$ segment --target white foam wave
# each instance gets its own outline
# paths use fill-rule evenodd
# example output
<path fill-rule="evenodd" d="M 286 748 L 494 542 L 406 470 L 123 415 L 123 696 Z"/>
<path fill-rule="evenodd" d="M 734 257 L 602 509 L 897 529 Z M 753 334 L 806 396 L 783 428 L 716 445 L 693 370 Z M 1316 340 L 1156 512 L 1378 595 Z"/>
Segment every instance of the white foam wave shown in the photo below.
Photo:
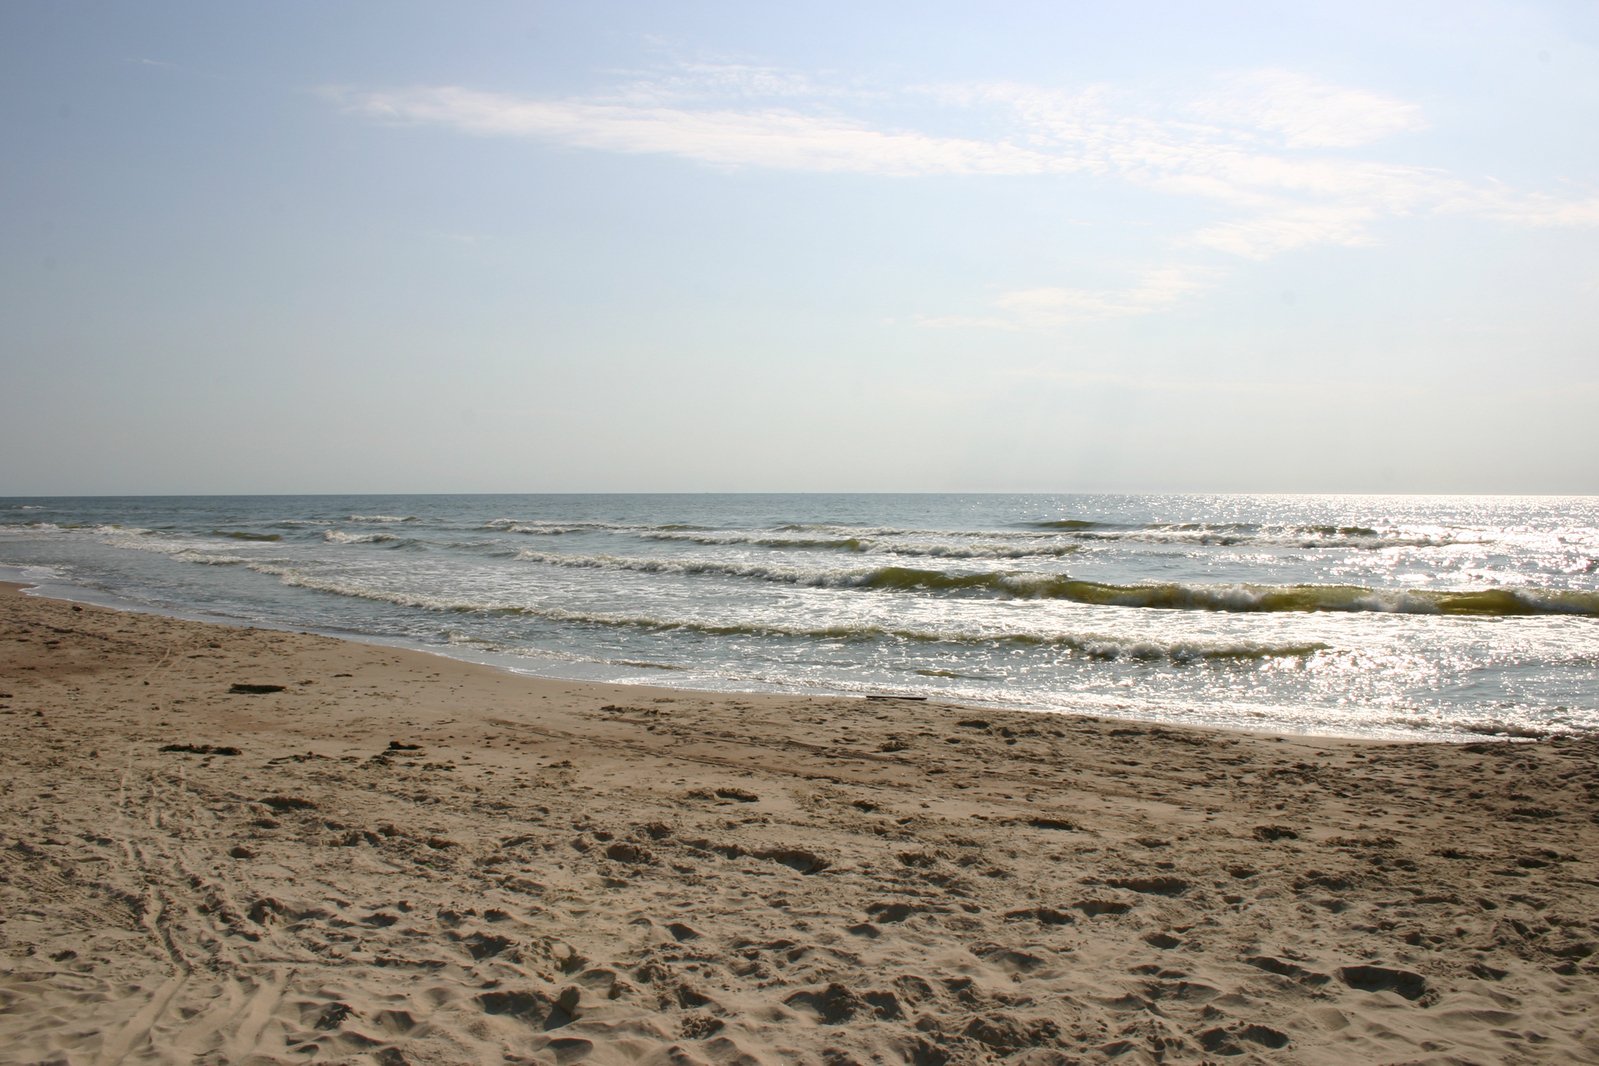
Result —
<path fill-rule="evenodd" d="M 580 556 L 522 550 L 515 555 L 520 560 L 573 569 L 599 569 L 642 573 L 692 576 L 709 575 L 752 579 L 810 587 L 856 587 L 866 584 L 879 570 L 875 568 L 832 570 L 812 570 L 770 565 L 745 565 L 704 560 L 635 558 L 604 555 Z"/>
<path fill-rule="evenodd" d="M 251 562 L 250 569 L 278 577 L 284 584 L 400 606 L 444 613 L 513 614 L 560 623 L 664 631 L 688 631 L 724 637 L 786 638 L 812 640 L 882 640 L 971 645 L 1025 644 L 1058 646 L 1090 658 L 1105 660 L 1129 659 L 1183 664 L 1222 660 L 1254 660 L 1282 657 L 1302 657 L 1328 649 L 1321 643 L 1277 645 L 1252 642 L 1187 640 L 1165 643 L 1145 638 L 1054 632 L 1025 633 L 959 629 L 946 630 L 887 626 L 874 622 L 850 622 L 831 625 L 796 625 L 760 620 L 717 622 L 702 619 L 570 610 L 504 600 L 472 601 L 433 596 L 407 590 L 365 586 L 310 574 L 296 568 Z"/>
<path fill-rule="evenodd" d="M 330 529 L 323 532 L 323 540 L 328 543 L 341 544 L 381 543 L 396 541 L 400 538 L 393 534 L 378 532 L 374 533 L 358 534 L 348 533 L 334 529 Z"/>
<path fill-rule="evenodd" d="M 484 523 L 482 529 L 526 535 L 551 536 L 575 533 L 636 530 L 641 527 L 594 522 L 582 522 L 531 520 L 527 521 L 500 517 Z"/>
<path fill-rule="evenodd" d="M 989 539 L 974 543 L 926 542 L 879 536 L 853 535 L 843 529 L 829 531 L 819 529 L 811 536 L 801 536 L 802 530 L 790 530 L 786 535 L 769 531 L 715 531 L 707 532 L 653 531 L 642 534 L 643 539 L 697 544 L 712 547 L 748 545 L 754 547 L 802 551 L 815 550 L 857 553 L 873 553 L 913 557 L 961 559 L 1020 559 L 1038 557 L 1059 557 L 1083 551 L 1082 546 L 1074 544 L 1045 543 L 1035 535 L 1026 535 L 1022 543 L 1008 543 L 1000 539 Z M 948 534 L 950 540 L 965 540 L 972 534 Z"/>
<path fill-rule="evenodd" d="M 904 556 L 957 559 L 1005 559 L 1014 560 L 1043 557 L 1061 557 L 1079 552 L 1083 549 L 1077 545 L 1010 545 L 1002 543 L 981 543 L 973 545 L 953 545 L 945 544 L 919 545 L 888 541 L 878 545 L 883 552 Z"/>
<path fill-rule="evenodd" d="M 109 527 L 101 527 L 92 532 L 103 536 L 106 544 L 114 547 L 159 554 L 172 555 L 197 547 L 193 539 L 178 540 L 158 535 L 149 530 L 132 530 Z"/>
<path fill-rule="evenodd" d="M 1073 647 L 1090 658 L 1113 661 L 1123 659 L 1150 661 L 1167 661 L 1180 664 L 1217 660 L 1258 660 L 1272 658 L 1302 658 L 1328 649 L 1327 645 L 1314 642 L 1286 645 L 1221 641 L 1211 642 L 1187 640 L 1167 643 L 1146 639 L 1133 639 L 1113 637 L 1086 637 L 1072 640 Z"/>
<path fill-rule="evenodd" d="M 509 609 L 511 605 L 455 600 L 403 590 L 368 587 L 329 578 L 316 576 L 298 568 L 275 563 L 253 561 L 248 563 L 248 568 L 256 572 L 276 577 L 285 585 L 400 606 L 443 612 L 459 613 Z"/>
<path fill-rule="evenodd" d="M 253 561 L 243 556 L 224 554 L 209 553 L 194 549 L 185 549 L 169 553 L 172 558 L 179 561 L 203 565 L 215 565 L 219 566 L 247 564 Z"/>

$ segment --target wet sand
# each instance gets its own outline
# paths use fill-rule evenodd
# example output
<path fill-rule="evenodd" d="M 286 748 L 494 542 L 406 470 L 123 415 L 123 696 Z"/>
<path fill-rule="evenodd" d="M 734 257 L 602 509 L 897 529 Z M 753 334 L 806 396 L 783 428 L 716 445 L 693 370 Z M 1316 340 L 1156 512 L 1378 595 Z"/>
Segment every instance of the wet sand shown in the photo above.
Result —
<path fill-rule="evenodd" d="M 1428 746 L 1279 738 L 892 700 L 724 695 L 536 680 L 416 652 L 275 631 L 207 625 L 0 592 L 0 1061 L 50 1063 L 587 1063 L 1599 1062 L 1599 739 Z"/>

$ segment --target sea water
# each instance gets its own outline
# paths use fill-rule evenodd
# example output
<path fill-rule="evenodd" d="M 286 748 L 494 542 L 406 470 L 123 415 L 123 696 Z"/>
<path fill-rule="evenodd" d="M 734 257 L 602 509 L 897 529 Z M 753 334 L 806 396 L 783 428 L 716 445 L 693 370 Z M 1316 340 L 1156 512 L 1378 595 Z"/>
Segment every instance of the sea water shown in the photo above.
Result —
<path fill-rule="evenodd" d="M 1015 708 L 1294 733 L 1425 738 L 1540 735 L 1599 728 L 1599 498 L 1190 495 L 425 495 L 0 499 L 0 565 L 50 594 L 218 621 L 301 629 L 411 645 L 540 675 L 720 690 L 902 695 Z"/>

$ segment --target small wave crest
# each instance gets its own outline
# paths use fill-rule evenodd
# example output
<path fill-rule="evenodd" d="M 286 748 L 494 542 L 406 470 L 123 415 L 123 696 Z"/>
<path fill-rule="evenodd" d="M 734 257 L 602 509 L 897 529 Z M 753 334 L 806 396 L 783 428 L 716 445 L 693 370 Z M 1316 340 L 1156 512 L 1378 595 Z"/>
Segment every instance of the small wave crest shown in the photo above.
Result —
<path fill-rule="evenodd" d="M 1058 558 L 1082 552 L 1081 546 L 1073 544 L 1063 545 L 1030 544 L 1016 545 L 997 542 L 962 545 L 943 544 L 911 545 L 890 542 L 880 545 L 884 551 L 901 556 L 958 559 L 996 559 L 1019 560 L 1031 558 Z"/>
<path fill-rule="evenodd" d="M 853 536 L 831 537 L 784 537 L 754 532 L 732 531 L 727 532 L 691 531 L 662 529 L 641 533 L 643 539 L 667 542 L 678 542 L 717 547 L 733 545 L 746 545 L 784 550 L 823 550 L 857 552 L 867 551 L 869 542 Z"/>
<path fill-rule="evenodd" d="M 1024 523 L 1026 528 L 1062 531 L 1075 531 L 1104 528 L 1106 524 L 1097 521 L 1080 519 L 1056 519 L 1052 520 L 1041 520 Z"/>
<path fill-rule="evenodd" d="M 1015 559 L 1061 557 L 1083 551 L 1081 545 L 1050 543 L 1039 540 L 1017 543 L 994 539 L 972 543 L 959 543 L 898 540 L 883 536 L 774 536 L 769 533 L 736 531 L 698 533 L 654 531 L 642 535 L 644 539 L 673 542 L 683 542 L 712 547 L 744 546 L 796 551 L 826 551 L 855 554 L 869 553 L 910 557 L 960 559 Z"/>
<path fill-rule="evenodd" d="M 415 516 L 407 515 L 401 516 L 377 514 L 373 515 L 352 514 L 346 517 L 348 521 L 360 523 L 385 524 L 410 523 L 420 520 Z"/>
<path fill-rule="evenodd" d="M 505 518 L 486 521 L 481 528 L 485 530 L 533 536 L 557 536 L 569 534 L 605 531 L 616 531 L 629 528 L 602 523 L 590 522 L 549 521 L 536 520 L 524 521 Z"/>
<path fill-rule="evenodd" d="M 583 556 L 523 550 L 516 554 L 517 559 L 546 565 L 578 569 L 594 569 L 683 576 L 717 576 L 761 580 L 776 583 L 820 587 L 845 587 L 864 584 L 867 576 L 877 571 L 836 571 L 810 570 L 770 565 L 747 565 L 709 560 L 636 558 L 603 555 Z"/>
<path fill-rule="evenodd" d="M 330 529 L 323 532 L 323 540 L 328 543 L 337 544 L 365 544 L 398 542 L 401 538 L 394 534 L 380 532 L 356 534 Z"/>
<path fill-rule="evenodd" d="M 224 530 L 212 529 L 209 535 L 218 537 L 242 541 L 261 542 L 278 542 L 282 540 L 281 534 L 271 533 L 261 533 L 237 530 Z"/>
<path fill-rule="evenodd" d="M 1130 585 L 1107 584 L 1042 573 L 979 571 L 964 573 L 897 565 L 863 569 L 820 570 L 696 560 L 587 556 L 521 551 L 517 558 L 552 566 L 683 575 L 714 575 L 804 586 L 942 594 L 990 594 L 1025 599 L 1055 599 L 1096 606 L 1229 612 L 1363 612 L 1484 616 L 1494 617 L 1563 614 L 1599 617 L 1599 594 L 1573 591 L 1512 589 L 1455 590 L 1379 589 L 1360 586 L 1304 585 L 1278 586 L 1163 583 Z"/>
<path fill-rule="evenodd" d="M 170 557 L 178 561 L 202 565 L 217 566 L 225 566 L 247 564 L 254 560 L 241 556 L 206 552 L 193 549 L 184 549 L 171 553 Z"/>
<path fill-rule="evenodd" d="M 1191 641 L 1165 642 L 1111 635 L 914 629 L 868 622 L 810 626 L 754 621 L 716 623 L 695 619 L 576 611 L 535 605 L 456 600 L 393 589 L 367 587 L 312 575 L 291 567 L 249 561 L 250 569 L 276 576 L 285 584 L 361 599 L 449 614 L 514 615 L 567 624 L 668 632 L 680 631 L 715 637 L 786 638 L 813 641 L 901 641 L 921 644 L 1054 646 L 1097 660 L 1162 661 L 1177 665 L 1221 661 L 1254 661 L 1271 658 L 1301 658 L 1328 649 L 1321 643 L 1270 644 Z"/>
<path fill-rule="evenodd" d="M 1482 543 L 1482 536 L 1459 530 L 1384 528 L 1361 524 L 1258 525 L 1246 523 L 1157 523 L 1129 526 L 1072 519 L 1055 522 L 1029 523 L 1027 527 L 1049 529 L 1071 540 L 1093 542 L 1164 544 L 1215 547 L 1254 546 L 1272 548 L 1374 550 L 1406 548 L 1447 548 L 1462 543 Z"/>
<path fill-rule="evenodd" d="M 1028 581 L 990 572 L 954 574 L 939 570 L 899 566 L 852 569 L 809 569 L 771 565 L 729 563 L 711 560 L 638 558 L 613 556 L 583 556 L 523 550 L 516 555 L 521 560 L 547 565 L 579 569 L 598 569 L 687 576 L 707 575 L 759 580 L 783 584 L 823 588 L 855 588 L 871 590 L 944 592 L 982 590 L 1028 595 Z"/>
<path fill-rule="evenodd" d="M 1490 720 L 1470 720 L 1453 725 L 1461 732 L 1475 736 L 1482 736 L 1513 740 L 1541 740 L 1567 731 L 1553 727 L 1528 726 L 1517 722 Z"/>
<path fill-rule="evenodd" d="M 484 530 L 535 536 L 553 536 L 588 533 L 625 533 L 634 534 L 646 539 L 695 541 L 702 537 L 711 537 L 706 543 L 737 542 L 742 535 L 736 530 L 721 535 L 703 526 L 679 523 L 647 524 L 618 523 L 605 521 L 521 519 L 502 518 L 488 520 L 480 528 Z"/>
<path fill-rule="evenodd" d="M 1037 595 L 1094 605 L 1235 612 L 1367 612 L 1497 617 L 1564 614 L 1599 617 L 1599 594 L 1556 590 L 1495 589 L 1477 590 L 1392 590 L 1353 586 L 1259 586 L 1243 585 L 1205 586 L 1169 584 L 1123 586 L 1050 578 L 1039 583 Z"/>
<path fill-rule="evenodd" d="M 1276 658 L 1304 658 L 1319 652 L 1330 650 L 1330 646 L 1318 642 L 1278 645 L 1271 644 L 1186 641 L 1166 643 L 1144 639 L 1102 637 L 1082 639 L 1076 646 L 1077 650 L 1091 658 L 1112 661 L 1123 659 L 1182 663 L 1225 661 L 1250 662 Z"/>
<path fill-rule="evenodd" d="M 1307 532 L 1318 535 L 1357 538 L 1373 538 L 1379 536 L 1378 530 L 1365 526 L 1350 526 L 1310 525 L 1302 528 Z"/>
<path fill-rule="evenodd" d="M 396 606 L 448 613 L 497 613 L 505 611 L 504 607 L 487 603 L 449 599 L 406 590 L 369 587 L 309 573 L 302 569 L 277 563 L 250 561 L 247 568 L 256 572 L 276 577 L 285 585 L 346 597 L 390 604 Z"/>

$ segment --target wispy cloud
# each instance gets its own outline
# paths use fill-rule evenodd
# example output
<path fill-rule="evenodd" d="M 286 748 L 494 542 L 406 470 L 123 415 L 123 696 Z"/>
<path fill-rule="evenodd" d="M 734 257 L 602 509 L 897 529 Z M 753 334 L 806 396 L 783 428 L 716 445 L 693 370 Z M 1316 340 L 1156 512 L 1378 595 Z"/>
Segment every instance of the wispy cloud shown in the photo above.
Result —
<path fill-rule="evenodd" d="M 1039 287 L 1005 292 L 993 300 L 991 312 L 982 315 L 925 317 L 919 320 L 920 325 L 936 328 L 993 328 L 1018 331 L 1055 328 L 1070 322 L 1148 314 L 1167 309 L 1185 298 L 1209 287 L 1211 276 L 1209 272 L 1183 267 L 1163 267 L 1148 272 L 1135 284 L 1121 289 L 1097 288 Z"/>
<path fill-rule="evenodd" d="M 592 151 L 673 156 L 720 168 L 757 168 L 903 179 L 942 175 L 1002 177 L 1084 175 L 1202 204 L 1213 220 L 1169 237 L 1171 254 L 1186 261 L 1209 255 L 1260 260 L 1315 246 L 1359 247 L 1376 243 L 1383 223 L 1410 217 L 1469 215 L 1521 227 L 1599 227 L 1599 195 L 1520 191 L 1489 180 L 1471 180 L 1400 158 L 1406 135 L 1427 128 L 1419 105 L 1365 89 L 1331 84 L 1291 70 L 1271 69 L 1221 74 L 1205 84 L 1157 89 L 1096 84 L 1069 89 L 1003 82 L 888 87 L 746 63 L 691 63 L 653 71 L 619 73 L 608 91 L 576 97 L 535 98 L 448 85 L 387 89 L 328 88 L 323 93 L 349 114 L 383 122 L 438 126 L 477 136 L 523 138 Z M 1157 313 L 1211 284 L 1193 265 L 1152 272 L 1127 289 L 1029 288 L 1004 294 L 981 316 L 924 318 L 924 325 L 1038 329 L 1072 320 Z"/>
<path fill-rule="evenodd" d="M 532 100 L 453 87 L 436 87 L 382 92 L 330 91 L 350 113 L 396 122 L 441 124 L 479 135 L 541 138 L 577 147 L 626 153 L 675 155 L 718 166 L 871 174 L 893 177 L 939 174 L 1037 174 L 1052 168 L 1049 156 L 1004 142 L 934 136 L 912 131 L 884 130 L 846 117 L 807 114 L 791 109 L 758 108 L 746 110 L 699 108 L 630 102 L 555 101 Z"/>
<path fill-rule="evenodd" d="M 1094 387 L 1124 389 L 1146 395 L 1155 392 L 1201 395 L 1270 398 L 1278 402 L 1336 396 L 1370 397 L 1370 384 L 1368 380 L 1327 378 L 1307 380 L 1300 378 L 1268 379 L 1257 376 L 1233 377 L 1211 373 L 1187 376 L 1158 371 L 1127 372 L 1092 366 L 1064 366 L 1052 363 L 1019 367 L 998 371 L 999 375 L 1023 388 L 1057 385 L 1079 388 Z M 1384 395 L 1391 398 L 1421 398 L 1429 394 L 1429 386 L 1392 381 L 1384 386 Z"/>
<path fill-rule="evenodd" d="M 1042 362 L 1035 365 L 996 369 L 994 376 L 1025 390 L 1054 385 L 1081 388 L 1095 387 L 1124 389 L 1146 395 L 1157 392 L 1202 395 L 1269 398 L 1278 403 L 1301 400 L 1326 402 L 1335 397 L 1353 403 L 1371 402 L 1371 383 L 1366 377 L 1264 378 L 1259 376 L 1235 377 L 1210 373 L 1190 377 L 1161 371 L 1124 372 L 1088 364 L 1076 366 Z M 1599 380 L 1571 380 L 1551 383 L 1486 380 L 1461 383 L 1456 396 L 1483 401 L 1550 402 L 1568 401 L 1574 396 L 1599 395 Z M 1436 384 L 1395 380 L 1385 382 L 1382 393 L 1386 402 L 1420 401 L 1437 395 Z"/>
<path fill-rule="evenodd" d="M 1225 75 L 1215 89 L 1193 100 L 1187 109 L 1199 119 L 1238 128 L 1249 128 L 1280 136 L 1284 146 L 1291 149 L 1350 148 L 1370 144 L 1396 134 L 1423 129 L 1426 125 L 1420 106 L 1365 90 L 1328 84 L 1294 71 L 1270 69 Z"/>
<path fill-rule="evenodd" d="M 1335 203 L 1288 207 L 1210 226 L 1190 235 L 1192 244 L 1248 259 L 1265 260 L 1298 248 L 1320 245 L 1360 246 L 1375 243 L 1366 226 L 1377 214 L 1364 205 Z"/>
<path fill-rule="evenodd" d="M 1599 226 L 1599 194 L 1571 199 L 1563 199 L 1546 195 L 1518 195 L 1508 191 L 1489 190 L 1470 197 L 1467 202 L 1452 206 L 1457 210 L 1480 215 L 1508 223 L 1539 227 Z M 1444 210 L 1450 209 L 1451 205 L 1445 205 Z"/>
<path fill-rule="evenodd" d="M 1164 193 L 1209 199 L 1239 212 L 1235 230 L 1294 229 L 1296 239 L 1227 241 L 1208 230 L 1198 243 L 1252 256 L 1315 242 L 1359 243 L 1353 229 L 1379 217 L 1449 211 L 1540 225 L 1594 224 L 1599 196 L 1564 199 L 1465 181 L 1434 169 L 1351 152 L 1426 126 L 1420 106 L 1370 91 L 1329 84 L 1292 71 L 1274 69 L 1220 75 L 1208 85 L 1158 93 L 1096 84 L 1071 90 L 1002 82 L 871 89 L 796 71 L 744 63 L 697 63 L 619 76 L 612 90 L 575 98 L 533 98 L 455 86 L 322 90 L 348 113 L 375 120 L 449 127 L 474 135 L 530 138 L 598 151 L 671 155 L 720 167 L 747 167 L 904 177 L 936 175 L 1101 175 Z M 884 113 L 917 115 L 923 128 L 882 121 Z M 924 127 L 959 126 L 959 137 Z"/>
<path fill-rule="evenodd" d="M 861 91 L 852 86 L 805 72 L 745 62 L 701 62 L 682 62 L 668 69 L 624 73 L 618 87 L 604 97 L 610 101 L 660 105 L 687 105 L 711 102 L 724 106 L 737 101 L 814 101 L 859 98 Z"/>
<path fill-rule="evenodd" d="M 1278 72 L 1226 79 L 1227 93 L 1187 104 L 1137 98 L 1102 85 L 1073 93 L 1006 83 L 944 89 L 940 97 L 953 105 L 986 106 L 1010 113 L 1009 137 L 1053 158 L 1055 172 L 1080 171 L 1111 177 L 1165 194 L 1213 201 L 1239 214 L 1236 225 L 1251 230 L 1293 231 L 1294 237 L 1277 242 L 1279 251 L 1315 242 L 1316 231 L 1335 244 L 1367 243 L 1359 225 L 1380 217 L 1418 213 L 1472 198 L 1472 186 L 1426 167 L 1305 149 L 1358 144 L 1384 133 L 1417 127 L 1417 109 L 1367 93 L 1334 89 Z M 1256 259 L 1272 241 L 1220 240 L 1207 231 L 1196 243 Z"/>

